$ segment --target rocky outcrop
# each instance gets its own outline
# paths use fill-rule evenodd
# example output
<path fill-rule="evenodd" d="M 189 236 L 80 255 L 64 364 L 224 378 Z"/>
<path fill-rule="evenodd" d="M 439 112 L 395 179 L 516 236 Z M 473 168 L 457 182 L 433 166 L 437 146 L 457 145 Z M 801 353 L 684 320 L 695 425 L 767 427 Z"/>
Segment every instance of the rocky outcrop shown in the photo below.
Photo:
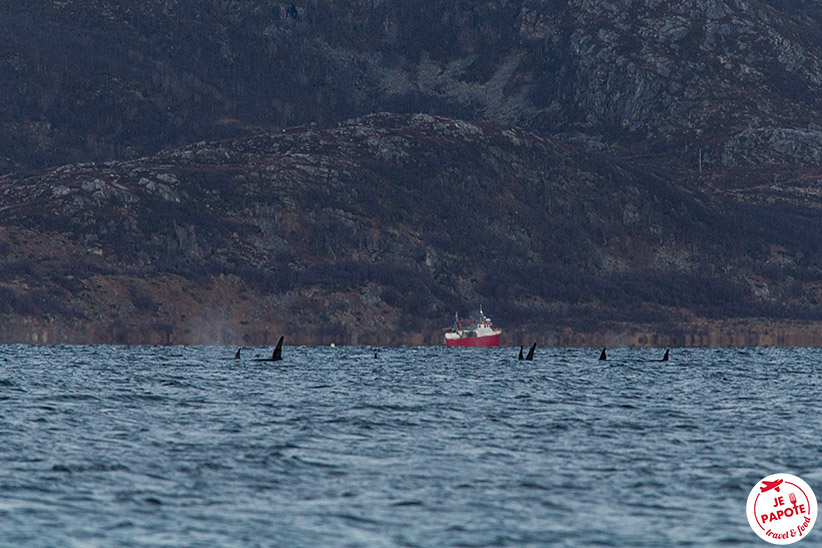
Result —
<path fill-rule="evenodd" d="M 822 285 L 820 195 L 822 126 L 816 92 L 822 79 L 819 6 L 804 0 L 691 0 L 675 3 L 652 0 L 523 0 L 482 3 L 312 0 L 296 3 L 214 0 L 57 2 L 36 0 L 0 5 L 0 193 L 0 338 L 88 341 L 263 342 L 282 331 L 303 342 L 427 342 L 454 314 L 482 304 L 502 326 L 532 334 L 555 329 L 594 333 L 617 323 L 691 325 L 700 321 L 818 321 Z"/>
<path fill-rule="evenodd" d="M 694 168 L 776 163 L 820 165 L 814 147 L 820 114 L 816 91 L 822 81 L 822 52 L 818 40 L 822 13 L 814 3 L 752 0 L 689 0 L 681 2 L 610 0 L 529 0 L 478 3 L 379 1 L 276 3 L 255 1 L 180 0 L 173 2 L 56 2 L 37 0 L 0 6 L 0 28 L 8 45 L 0 51 L 0 120 L 0 172 L 67 163 L 132 158 L 192 142 L 314 122 L 323 125 L 378 111 L 419 112 L 517 126 L 629 157 Z"/>
<path fill-rule="evenodd" d="M 33 325 L 50 340 L 263 343 L 282 333 L 299 342 L 436 343 L 455 310 L 467 311 L 482 304 L 502 326 L 530 333 L 566 328 L 593 334 L 615 322 L 678 324 L 698 318 L 789 317 L 818 320 L 818 213 L 804 204 L 813 186 L 798 183 L 701 190 L 686 187 L 644 170 L 520 129 L 432 116 L 377 114 L 328 127 L 308 126 L 232 140 L 199 143 L 134 161 L 63 166 L 33 176 L 0 178 L 2 200 L 0 309 L 8 334 L 20 335 L 17 325 Z"/>

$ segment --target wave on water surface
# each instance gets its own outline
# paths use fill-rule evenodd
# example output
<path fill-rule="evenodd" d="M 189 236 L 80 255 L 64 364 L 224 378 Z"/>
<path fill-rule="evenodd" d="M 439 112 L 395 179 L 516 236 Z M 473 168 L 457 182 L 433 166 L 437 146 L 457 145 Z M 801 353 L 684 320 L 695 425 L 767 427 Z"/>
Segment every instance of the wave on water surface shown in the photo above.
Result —
<path fill-rule="evenodd" d="M 793 472 L 822 494 L 819 456 L 822 352 L 815 349 L 672 349 L 669 362 L 658 361 L 663 349 L 608 349 L 608 361 L 598 361 L 599 349 L 538 349 L 534 361 L 518 361 L 515 349 L 380 348 L 364 347 L 316 348 L 288 347 L 277 364 L 232 358 L 236 347 L 44 347 L 13 345 L 0 348 L 0 396 L 3 442 L 0 446 L 0 545 L 22 547 L 84 545 L 92 538 L 99 546 L 501 546 L 711 546 L 758 543 L 743 511 L 749 490 L 763 477 L 774 472 Z"/>

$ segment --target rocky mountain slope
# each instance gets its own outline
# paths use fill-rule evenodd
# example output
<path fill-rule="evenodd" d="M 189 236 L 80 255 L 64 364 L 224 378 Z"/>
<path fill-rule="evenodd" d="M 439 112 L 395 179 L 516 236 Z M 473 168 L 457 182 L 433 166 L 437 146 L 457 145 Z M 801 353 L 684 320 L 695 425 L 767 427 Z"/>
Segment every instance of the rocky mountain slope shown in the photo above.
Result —
<path fill-rule="evenodd" d="M 0 337 L 13 338 L 31 332 L 46 340 L 264 343 L 284 332 L 294 342 L 399 343 L 438 343 L 454 312 L 481 305 L 512 332 L 507 343 L 516 344 L 514 333 L 546 335 L 564 327 L 580 333 L 591 333 L 627 323 L 666 325 L 671 333 L 684 333 L 676 326 L 697 321 L 755 317 L 817 320 L 822 263 L 817 236 L 822 220 L 814 201 L 786 200 L 786 194 L 812 193 L 815 185 L 785 184 L 777 199 L 743 200 L 751 189 L 738 189 L 739 194 L 706 192 L 521 129 L 422 115 L 378 114 L 352 120 L 330 128 L 304 127 L 230 140 L 196 144 L 134 161 L 64 166 L 33 176 L 0 178 L 2 270 Z"/>
<path fill-rule="evenodd" d="M 409 3 L 392 0 L 265 2 L 257 0 L 36 0 L 0 5 L 0 236 L 0 340 L 265 343 L 285 332 L 293 342 L 438 343 L 455 310 L 465 313 L 482 304 L 515 344 L 534 337 L 543 343 L 596 345 L 616 339 L 635 344 L 816 344 L 821 340 L 819 243 L 822 124 L 817 89 L 822 81 L 822 11 L 815 2 L 719 0 L 568 0 Z"/>
<path fill-rule="evenodd" d="M 820 164 L 820 107 L 817 90 L 822 80 L 822 11 L 814 1 L 694 0 L 673 3 L 654 0 L 529 0 L 467 3 L 439 0 L 422 3 L 383 0 L 264 2 L 257 0 L 34 0 L 0 5 L 0 91 L 5 99 L 0 106 L 0 172 L 76 162 L 135 158 L 169 146 L 314 122 L 324 125 L 374 112 L 427 113 L 520 127 L 629 157 L 694 168 L 768 163 Z"/>

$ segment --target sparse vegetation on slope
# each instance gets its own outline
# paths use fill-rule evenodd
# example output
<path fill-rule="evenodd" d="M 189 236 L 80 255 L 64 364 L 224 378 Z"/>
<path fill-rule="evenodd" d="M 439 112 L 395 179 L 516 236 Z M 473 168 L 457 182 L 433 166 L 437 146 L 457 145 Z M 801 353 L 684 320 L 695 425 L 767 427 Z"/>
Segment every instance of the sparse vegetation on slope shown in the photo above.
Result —
<path fill-rule="evenodd" d="M 503 326 L 540 332 L 566 326 L 592 331 L 619 322 L 674 324 L 696 318 L 722 319 L 744 317 L 820 319 L 815 285 L 822 278 L 815 235 L 822 221 L 816 209 L 796 204 L 753 204 L 684 188 L 653 174 L 519 129 L 429 116 L 380 114 L 352 120 L 331 128 L 305 127 L 239 139 L 193 145 L 131 162 L 61 167 L 33 177 L 1 179 L 3 263 L 7 313 L 51 320 L 68 332 L 77 325 L 101 339 L 139 338 L 144 331 L 177 341 L 201 341 L 219 325 L 226 326 L 219 340 L 258 342 L 277 334 L 272 325 L 306 342 L 327 339 L 364 342 L 436 341 L 453 313 L 483 304 Z M 123 334 L 111 334 L 111 326 L 123 326 Z"/>
<path fill-rule="evenodd" d="M 437 342 L 454 311 L 482 306 L 510 333 L 562 333 L 563 344 L 591 341 L 583 334 L 635 325 L 693 345 L 739 338 L 683 337 L 688 330 L 737 322 L 816 322 L 820 320 L 820 199 L 822 122 L 817 89 L 822 80 L 821 13 L 813 2 L 773 0 L 690 0 L 674 3 L 651 0 L 524 0 L 484 3 L 365 1 L 145 0 L 34 0 L 0 5 L 0 214 L 0 340 L 60 340 L 140 342 L 261 342 L 284 333 L 303 342 Z M 743 340 L 818 341 L 812 328 L 800 335 Z"/>

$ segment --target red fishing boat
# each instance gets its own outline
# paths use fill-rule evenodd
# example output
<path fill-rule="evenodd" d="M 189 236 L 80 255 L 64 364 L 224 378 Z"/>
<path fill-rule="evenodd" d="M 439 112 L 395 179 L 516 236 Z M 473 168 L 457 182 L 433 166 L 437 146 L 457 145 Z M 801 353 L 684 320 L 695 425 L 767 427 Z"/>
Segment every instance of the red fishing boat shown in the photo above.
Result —
<path fill-rule="evenodd" d="M 455 314 L 455 324 L 445 335 L 445 342 L 448 347 L 454 346 L 473 347 L 499 347 L 501 330 L 494 328 L 492 324 L 491 319 L 484 315 L 481 308 L 478 317 L 464 319 L 460 319 L 458 314 Z"/>

